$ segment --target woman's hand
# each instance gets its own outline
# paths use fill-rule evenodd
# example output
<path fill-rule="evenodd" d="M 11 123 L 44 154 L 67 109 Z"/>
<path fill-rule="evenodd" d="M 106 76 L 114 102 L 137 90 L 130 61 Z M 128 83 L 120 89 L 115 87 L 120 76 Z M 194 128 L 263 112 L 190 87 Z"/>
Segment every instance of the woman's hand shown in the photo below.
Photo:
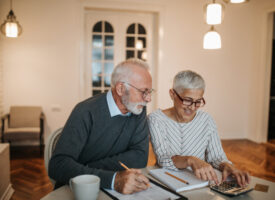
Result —
<path fill-rule="evenodd" d="M 217 184 L 219 184 L 219 182 L 216 174 L 212 166 L 204 161 L 192 156 L 182 156 L 176 155 L 171 158 L 173 161 L 175 166 L 180 169 L 185 168 L 189 166 L 191 167 L 194 173 L 199 179 L 206 180 L 212 180 Z"/>
<path fill-rule="evenodd" d="M 248 172 L 243 171 L 239 170 L 232 165 L 232 164 L 224 162 L 220 164 L 220 168 L 222 172 L 222 182 L 224 182 L 230 174 L 233 178 L 235 178 L 236 179 L 238 184 L 243 187 L 249 184 L 251 180 L 249 175 Z"/>

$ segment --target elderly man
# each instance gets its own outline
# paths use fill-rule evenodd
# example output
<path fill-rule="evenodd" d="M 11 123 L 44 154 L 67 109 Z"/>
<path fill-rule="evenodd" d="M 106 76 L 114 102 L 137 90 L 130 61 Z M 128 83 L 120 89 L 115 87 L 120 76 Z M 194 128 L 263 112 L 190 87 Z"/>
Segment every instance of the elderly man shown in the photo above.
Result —
<path fill-rule="evenodd" d="M 56 188 L 62 185 L 67 184 L 70 178 L 83 174 L 94 174 L 100 177 L 101 181 L 101 187 L 109 189 L 114 189 L 120 193 L 129 194 L 147 189 L 148 180 L 137 168 L 142 168 L 146 166 L 148 157 L 148 137 L 149 129 L 146 120 L 146 104 L 151 101 L 152 83 L 151 75 L 149 74 L 147 64 L 140 60 L 136 59 L 129 59 L 117 65 L 112 74 L 111 89 L 108 93 L 101 94 L 90 98 L 78 104 L 73 110 L 67 121 L 49 164 L 49 173 L 50 177 L 57 181 Z M 131 170 L 125 170 L 120 166 L 119 161 L 128 166 Z"/>

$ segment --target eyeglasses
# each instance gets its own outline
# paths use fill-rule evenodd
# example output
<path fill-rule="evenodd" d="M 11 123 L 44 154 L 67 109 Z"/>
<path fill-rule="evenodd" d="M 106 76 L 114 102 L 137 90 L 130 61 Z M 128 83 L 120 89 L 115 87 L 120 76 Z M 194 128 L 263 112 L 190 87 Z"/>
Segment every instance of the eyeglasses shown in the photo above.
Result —
<path fill-rule="evenodd" d="M 192 106 L 194 103 L 196 108 L 202 107 L 204 106 L 206 102 L 205 102 L 204 98 L 199 99 L 195 101 L 194 102 L 192 98 L 184 98 L 180 97 L 180 96 L 173 88 L 173 90 L 177 96 L 182 102 L 182 104 L 188 106 Z"/>
<path fill-rule="evenodd" d="M 153 93 L 154 91 L 154 89 L 150 89 L 146 88 L 145 90 L 142 90 L 134 86 L 129 83 L 125 82 L 121 82 L 124 83 L 134 88 L 141 93 L 142 93 L 142 96 L 144 100 L 148 95 Z"/>

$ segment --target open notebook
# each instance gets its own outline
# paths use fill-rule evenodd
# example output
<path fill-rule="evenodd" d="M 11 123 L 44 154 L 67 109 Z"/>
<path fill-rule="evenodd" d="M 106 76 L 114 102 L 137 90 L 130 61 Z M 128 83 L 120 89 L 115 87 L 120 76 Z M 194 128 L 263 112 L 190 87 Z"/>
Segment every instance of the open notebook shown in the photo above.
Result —
<path fill-rule="evenodd" d="M 174 171 L 162 168 L 158 168 L 160 169 L 153 169 L 149 171 L 149 175 L 150 174 L 155 178 L 162 182 L 162 183 L 166 185 L 173 190 L 177 192 L 179 192 L 203 187 L 208 186 L 209 182 L 208 181 L 204 181 L 197 178 L 196 177 L 191 170 L 187 169 L 176 171 Z M 184 183 L 171 176 L 166 174 L 165 172 L 167 172 L 175 176 L 188 182 L 189 184 Z"/>

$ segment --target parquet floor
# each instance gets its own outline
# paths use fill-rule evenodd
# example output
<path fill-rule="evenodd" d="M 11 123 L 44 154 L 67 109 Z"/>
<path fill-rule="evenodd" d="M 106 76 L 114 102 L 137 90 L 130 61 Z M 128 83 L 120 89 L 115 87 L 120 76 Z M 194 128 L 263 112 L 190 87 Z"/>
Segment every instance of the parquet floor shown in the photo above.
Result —
<path fill-rule="evenodd" d="M 46 170 L 44 166 L 44 160 L 42 155 L 40 155 L 39 148 L 33 147 L 16 147 L 18 148 L 13 147 L 11 150 L 11 179 L 12 185 L 15 191 L 11 199 L 12 200 L 36 200 L 40 199 L 47 194 L 51 192 L 53 188 L 49 179 L 47 175 Z"/>
<path fill-rule="evenodd" d="M 11 149 L 11 181 L 15 192 L 11 199 L 14 200 L 37 200 L 52 191 L 52 186 L 46 173 L 42 156 L 40 156 L 39 149 L 34 147 Z M 251 175 L 275 182 L 275 143 L 260 144 L 247 140 L 223 140 L 222 143 L 225 151 L 228 157 L 238 168 L 249 171 Z M 154 155 L 150 152 L 148 165 L 154 165 L 155 161 L 156 161 Z"/>

